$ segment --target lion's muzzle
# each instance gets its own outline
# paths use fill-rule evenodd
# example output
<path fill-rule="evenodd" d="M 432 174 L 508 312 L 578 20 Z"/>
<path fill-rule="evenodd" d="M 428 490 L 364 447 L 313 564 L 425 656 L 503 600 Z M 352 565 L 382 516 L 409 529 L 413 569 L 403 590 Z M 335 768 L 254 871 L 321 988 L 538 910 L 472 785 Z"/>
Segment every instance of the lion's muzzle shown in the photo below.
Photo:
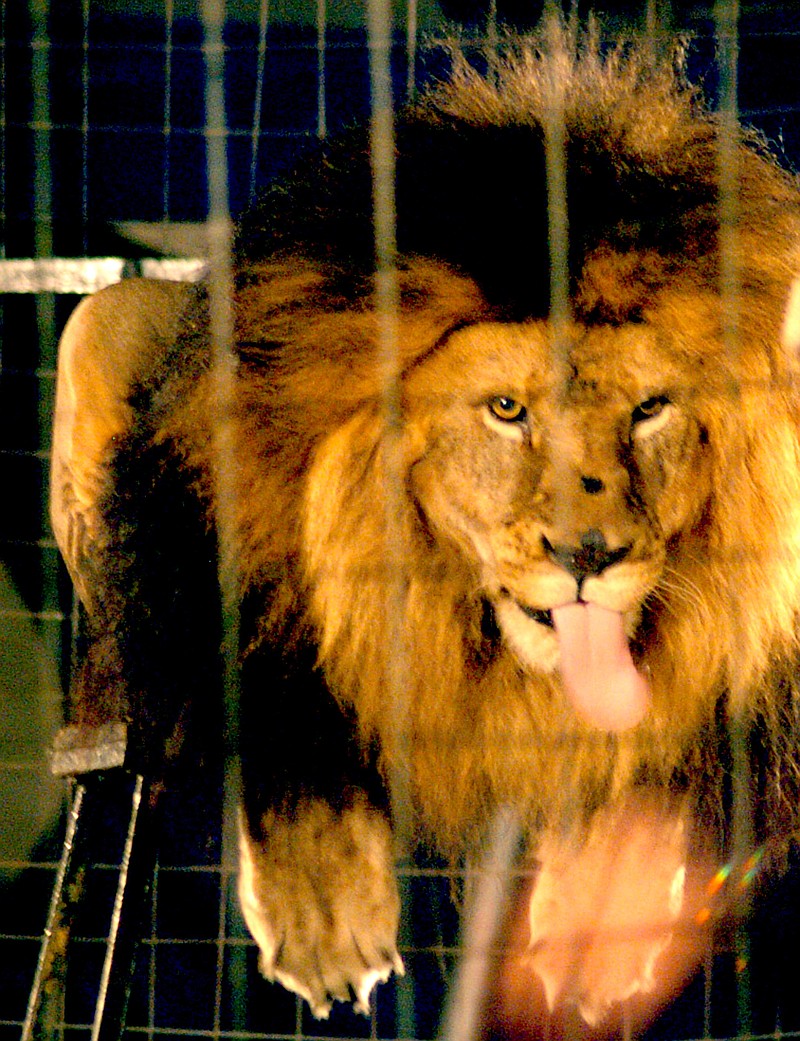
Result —
<path fill-rule="evenodd" d="M 584 579 L 592 575 L 599 575 L 608 568 L 624 559 L 630 552 L 630 546 L 624 545 L 614 549 L 609 547 L 602 532 L 594 527 L 582 534 L 578 546 L 552 545 L 545 535 L 541 538 L 548 557 L 572 575 L 578 584 L 578 591 L 580 596 L 580 589 Z"/>

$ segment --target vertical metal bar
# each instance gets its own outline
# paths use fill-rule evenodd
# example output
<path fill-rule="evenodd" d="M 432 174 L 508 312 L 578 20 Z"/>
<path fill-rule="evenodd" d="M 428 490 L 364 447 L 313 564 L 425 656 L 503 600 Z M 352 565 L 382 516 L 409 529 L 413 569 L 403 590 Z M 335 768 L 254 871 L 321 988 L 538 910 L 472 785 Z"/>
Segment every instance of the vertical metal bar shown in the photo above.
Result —
<path fill-rule="evenodd" d="M 658 17 L 657 0 L 647 0 L 645 7 L 645 31 L 647 36 L 650 41 L 655 42 L 655 36 L 658 29 Z"/>
<path fill-rule="evenodd" d="M 6 0 L 0 0 L 0 259 L 5 259 L 8 233 L 7 222 L 7 189 L 6 174 L 7 152 L 7 82 L 6 21 L 7 17 Z M 5 306 L 0 295 L 0 332 L 5 328 Z M 0 337 L 0 372 L 2 374 L 4 346 L 4 340 Z"/>
<path fill-rule="evenodd" d="M 326 64 L 327 10 L 327 0 L 317 0 L 316 11 L 317 39 L 316 43 L 317 59 L 317 137 L 322 140 L 327 136 Z"/>
<path fill-rule="evenodd" d="M 218 912 L 217 951 L 217 960 L 215 976 L 215 983 L 213 1033 L 213 1037 L 219 1037 L 222 1029 L 222 1008 L 224 981 L 226 974 L 226 933 L 228 884 L 232 877 L 223 867 L 220 876 L 220 900 Z M 235 1029 L 241 1029 L 245 1022 L 244 1007 L 244 1001 L 235 1002 L 234 1016 L 237 1021 Z"/>
<path fill-rule="evenodd" d="M 267 34 L 269 22 L 269 0 L 260 0 L 259 13 L 259 31 L 257 57 L 256 79 L 254 99 L 253 118 L 251 130 L 251 148 L 249 186 L 249 196 L 250 200 L 254 199 L 257 184 L 259 152 L 262 116 L 266 60 Z"/>
<path fill-rule="evenodd" d="M 116 893 L 113 907 L 91 1034 L 91 1041 L 117 1041 L 123 1034 L 137 946 L 141 938 L 145 901 L 151 886 L 156 854 L 155 816 L 156 810 L 156 792 L 142 775 L 135 775 L 130 798 L 130 813 L 127 833 L 121 859 Z"/>
<path fill-rule="evenodd" d="M 737 243 L 739 212 L 739 144 L 737 87 L 738 69 L 738 0 L 722 0 L 715 7 L 716 28 L 719 50 L 720 98 L 718 115 L 719 133 L 718 138 L 720 257 L 720 293 L 722 304 L 722 332 L 725 349 L 733 359 L 737 356 L 741 346 L 738 254 Z M 734 798 L 733 815 L 734 857 L 744 860 L 752 846 L 752 805 L 746 741 L 746 736 L 737 722 L 742 704 L 741 692 L 735 689 L 736 677 L 731 677 L 732 725 L 731 740 L 734 763 Z M 739 388 L 732 382 L 728 390 L 734 398 L 738 396 Z"/>
<path fill-rule="evenodd" d="M 83 28 L 81 66 L 82 106 L 81 117 L 81 197 L 82 249 L 84 254 L 89 252 L 88 233 L 89 180 L 88 173 L 89 141 L 89 112 L 90 68 L 89 63 L 90 45 L 90 0 L 82 0 L 82 22 Z"/>
<path fill-rule="evenodd" d="M 162 220 L 168 221 L 170 212 L 172 131 L 171 117 L 172 111 L 173 55 L 174 0 L 164 0 L 165 24 L 164 65 L 164 108 L 162 129 L 164 145 L 164 171 L 162 205 Z"/>
<path fill-rule="evenodd" d="M 23 1041 L 55 1041 L 63 1032 L 63 999 L 69 943 L 74 916 L 83 896 L 91 837 L 97 822 L 98 804 L 107 798 L 106 777 L 101 773 L 90 775 L 78 784 L 68 818 L 63 848 L 22 1035 Z M 155 861 L 156 803 L 154 793 L 143 777 L 138 776 L 131 787 L 129 824 L 121 861 L 104 962 L 100 978 L 91 1035 L 93 1041 L 117 1041 L 123 1033 L 135 953 L 141 935 L 142 915 Z"/>
<path fill-rule="evenodd" d="M 49 0 L 31 0 L 31 11 L 33 27 L 32 54 L 32 84 L 33 104 L 32 115 L 34 146 L 34 255 L 38 258 L 53 256 L 51 138 L 52 128 L 50 110 L 50 44 L 48 24 L 49 14 Z M 36 305 L 39 350 L 38 367 L 54 369 L 55 347 L 55 311 L 53 294 L 37 294 Z M 51 418 L 48 413 L 46 417 L 40 414 L 40 430 L 46 420 L 49 429 Z"/>
<path fill-rule="evenodd" d="M 714 962 L 713 939 L 709 938 L 708 945 L 705 953 L 703 969 L 704 998 L 703 1017 L 703 1038 L 712 1038 L 712 1003 Z"/>
<path fill-rule="evenodd" d="M 570 318 L 568 258 L 569 234 L 567 187 L 567 164 L 564 85 L 558 74 L 558 63 L 555 59 L 561 46 L 559 42 L 560 31 L 554 18 L 550 23 L 553 30 L 550 42 L 550 81 L 548 85 L 548 102 L 545 112 L 545 148 L 550 286 L 550 322 L 553 330 L 556 348 L 562 354 L 564 347 L 564 334 Z"/>
<path fill-rule="evenodd" d="M 418 5 L 417 0 L 407 0 L 406 37 L 407 72 L 406 83 L 406 100 L 410 102 L 416 97 L 416 72 L 418 25 Z"/>
<path fill-rule="evenodd" d="M 496 64 L 499 53 L 499 18 L 497 8 L 497 0 L 489 0 L 486 28 L 486 49 L 490 59 L 489 75 L 496 76 Z"/>
<path fill-rule="evenodd" d="M 377 324 L 377 345 L 381 379 L 384 440 L 384 587 L 385 647 L 393 649 L 386 659 L 386 696 L 393 709 L 394 768 L 390 780 L 393 814 L 401 880 L 410 865 L 411 833 L 408 763 L 408 659 L 404 621 L 404 561 L 406 550 L 402 536 L 402 464 L 400 446 L 400 414 L 399 287 L 397 258 L 395 178 L 396 173 L 394 110 L 391 59 L 393 36 L 391 0 L 369 0 L 367 7 L 371 102 L 370 140 L 372 175 L 375 275 L 374 302 Z M 413 989 L 409 975 L 397 981 L 397 1036 L 415 1037 Z M 400 945 L 409 941 L 408 920 L 404 913 L 400 930 Z"/>
<path fill-rule="evenodd" d="M 240 797 L 238 649 L 239 639 L 238 595 L 232 538 L 234 465 L 228 418 L 232 411 L 236 363 L 234 354 L 232 240 L 232 228 L 229 209 L 226 109 L 225 104 L 225 55 L 224 32 L 226 9 L 225 0 L 201 0 L 205 64 L 206 162 L 209 198 L 207 223 L 209 256 L 209 314 L 215 406 L 220 422 L 215 424 L 214 443 L 218 549 L 218 578 L 221 597 L 224 659 L 224 787 L 222 833 L 221 894 L 227 893 L 237 866 L 237 817 Z M 243 967 L 233 959 L 226 961 L 225 900 L 221 899 L 215 1003 L 215 1019 L 219 1028 L 223 983 L 226 972 L 236 1020 L 244 1015 L 246 984 Z"/>
<path fill-rule="evenodd" d="M 34 155 L 34 255 L 38 258 L 51 257 L 53 253 L 53 218 L 51 137 L 53 128 L 50 107 L 51 71 L 51 43 L 49 35 L 50 0 L 33 0 L 32 12 L 33 32 L 32 70 Z M 55 297 L 54 293 L 41 293 L 36 296 L 36 311 L 38 358 L 31 358 L 30 368 L 35 371 L 37 384 L 37 448 L 41 451 L 49 448 L 52 428 L 51 393 L 42 390 L 51 386 L 55 377 L 57 346 Z M 38 554 L 42 606 L 44 610 L 57 608 L 59 600 L 58 578 L 59 564 L 55 555 L 41 547 Z M 40 625 L 38 653 L 43 664 L 55 664 L 61 661 L 63 639 L 65 635 L 62 625 L 54 621 Z M 40 531 L 49 531 L 49 483 L 44 472 L 41 480 L 39 505 Z M 41 706 L 48 696 L 44 684 L 40 684 L 37 698 Z"/>
<path fill-rule="evenodd" d="M 723 333 L 727 347 L 732 353 L 739 350 L 739 277 L 736 244 L 739 211 L 738 110 L 738 32 L 739 10 L 738 0 L 718 0 L 715 9 L 716 32 L 719 51 L 720 96 L 718 116 L 719 126 L 719 143 L 718 154 L 720 195 L 719 199 L 720 247 L 720 289 L 723 305 Z"/>
<path fill-rule="evenodd" d="M 720 94 L 718 117 L 719 130 L 718 159 L 719 172 L 720 286 L 723 344 L 734 360 L 741 348 L 740 279 L 737 244 L 739 212 L 739 172 L 738 52 L 739 0 L 717 0 L 714 13 L 719 52 Z M 752 779 L 749 760 L 747 722 L 743 717 L 744 692 L 737 688 L 737 676 L 731 678 L 728 726 L 732 760 L 732 860 L 738 864 L 743 863 L 754 846 Z M 751 1030 L 750 942 L 747 919 L 749 902 L 744 891 L 734 912 L 737 919 L 734 941 L 737 991 L 737 1031 L 747 1036 Z M 734 399 L 738 396 L 739 387 L 733 384 L 728 390 Z"/>
<path fill-rule="evenodd" d="M 375 300 L 380 326 L 380 342 L 384 364 L 386 399 L 390 407 L 390 420 L 397 423 L 398 331 L 398 313 L 399 299 L 397 263 L 395 185 L 395 150 L 394 111 L 391 66 L 392 32 L 391 7 L 385 0 L 370 0 L 368 7 L 371 102 L 371 121 L 370 138 L 373 190 L 373 213 L 376 262 L 376 281 Z"/>
<path fill-rule="evenodd" d="M 156 944 L 152 941 L 149 946 L 147 973 L 147 1035 L 152 1039 L 155 1035 L 155 1018 L 157 969 Z M 153 867 L 153 875 L 151 889 L 150 939 L 154 941 L 157 935 L 159 888 L 159 866 L 157 861 Z"/>
<path fill-rule="evenodd" d="M 376 264 L 374 300 L 378 330 L 378 352 L 381 371 L 384 424 L 387 434 L 384 494 L 385 498 L 386 562 L 386 605 L 387 623 L 393 630 L 386 646 L 397 649 L 387 664 L 391 674 L 387 678 L 390 702 L 402 707 L 407 699 L 405 637 L 402 627 L 402 579 L 404 546 L 396 541 L 400 530 L 401 493 L 399 488 L 400 458 L 395 456 L 400 428 L 399 291 L 397 262 L 395 187 L 395 141 L 392 84 L 390 62 L 392 39 L 391 6 L 386 0 L 370 0 L 368 7 L 371 92 L 371 125 L 370 138 L 373 190 L 373 217 Z M 403 827 L 407 822 L 406 805 L 407 777 L 396 777 L 397 825 L 400 831 L 401 848 L 405 850 Z M 396 724 L 401 748 L 403 743 L 405 712 L 400 708 L 397 713 Z"/>
<path fill-rule="evenodd" d="M 566 387 L 568 368 L 568 333 L 571 317 L 569 257 L 569 221 L 567 132 L 565 123 L 566 83 L 569 78 L 569 66 L 575 59 L 569 40 L 565 42 L 560 13 L 552 0 L 547 1 L 545 26 L 548 78 L 546 85 L 547 95 L 543 119 L 547 205 L 549 292 L 549 311 L 548 332 L 551 355 L 559 387 Z M 557 757 L 563 774 L 558 818 L 552 824 L 567 834 L 576 823 L 578 797 L 571 779 L 571 756 L 562 754 Z M 569 519 L 563 515 L 569 508 L 570 497 L 564 494 L 568 478 L 565 458 L 557 453 L 554 457 L 556 525 L 569 528 Z M 553 735 L 553 741 L 560 741 L 561 734 Z"/>
<path fill-rule="evenodd" d="M 228 198 L 227 138 L 224 89 L 225 55 L 223 37 L 225 0 L 203 0 L 204 48 L 206 63 L 206 159 L 209 199 L 207 227 L 209 254 L 209 274 L 208 285 L 211 345 L 213 354 L 217 414 L 224 419 L 230 413 L 235 376 L 235 359 L 233 351 L 233 277 L 231 252 L 232 230 Z M 223 602 L 223 616 L 226 657 L 226 733 L 225 738 L 226 768 L 233 770 L 231 794 L 234 801 L 227 806 L 234 811 L 223 848 L 228 857 L 227 866 L 235 863 L 235 808 L 238 802 L 238 786 L 236 770 L 238 742 L 238 707 L 236 661 L 238 646 L 238 602 L 231 545 L 232 451 L 227 432 L 227 423 L 217 423 L 216 462 L 217 500 L 220 504 L 219 525 L 219 579 Z"/>
<path fill-rule="evenodd" d="M 6 181 L 7 143 L 6 133 L 7 121 L 7 75 L 6 62 L 7 56 L 5 43 L 6 39 L 6 0 L 0 0 L 0 258 L 5 258 L 6 254 L 7 228 L 6 229 L 7 212 Z M 0 364 L 2 361 L 2 348 L 0 344 Z M 0 308 L 0 318 L 3 312 Z"/>
<path fill-rule="evenodd" d="M 89 225 L 89 116 L 90 70 L 89 62 L 90 46 L 90 0 L 81 0 L 82 30 L 81 53 L 81 248 L 84 255 L 89 253 L 88 229 Z M 69 639 L 69 677 L 75 676 L 80 666 L 79 642 L 81 618 L 81 604 L 75 588 L 70 583 L 71 595 L 69 618 L 64 627 L 64 640 Z"/>
<path fill-rule="evenodd" d="M 52 129 L 50 115 L 50 44 L 48 28 L 49 0 L 31 0 L 31 11 L 33 27 L 32 54 L 32 81 L 33 103 L 32 119 L 34 130 L 34 249 L 36 257 L 48 257 L 53 255 L 52 222 L 52 182 L 50 136 Z"/>
<path fill-rule="evenodd" d="M 485 861 L 478 869 L 465 913 L 459 965 L 451 991 L 440 1035 L 443 1041 L 478 1041 L 481 1035 L 481 1017 L 484 1012 L 490 973 L 499 954 L 498 943 L 507 912 L 511 890 L 511 876 L 522 833 L 519 821 L 513 812 L 501 808 L 494 820 Z"/>

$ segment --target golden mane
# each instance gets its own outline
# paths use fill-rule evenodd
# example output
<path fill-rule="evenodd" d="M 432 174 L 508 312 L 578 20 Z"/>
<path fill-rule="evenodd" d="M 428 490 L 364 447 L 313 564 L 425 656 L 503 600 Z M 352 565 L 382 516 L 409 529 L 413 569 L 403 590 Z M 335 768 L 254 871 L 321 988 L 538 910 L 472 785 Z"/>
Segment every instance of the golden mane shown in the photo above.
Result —
<path fill-rule="evenodd" d="M 243 490 L 235 522 L 243 588 L 262 581 L 272 592 L 260 639 L 299 630 L 316 634 L 319 666 L 337 699 L 354 708 L 366 743 L 378 734 L 386 771 L 410 770 L 411 793 L 429 831 L 451 849 L 478 836 L 493 809 L 508 801 L 527 808 L 532 827 L 555 813 L 582 812 L 637 780 L 682 784 L 689 772 L 718 799 L 717 728 L 730 716 L 762 721 L 765 745 L 779 749 L 795 706 L 794 679 L 800 594 L 800 473 L 795 358 L 780 345 L 781 316 L 797 266 L 800 202 L 796 185 L 744 131 L 736 141 L 739 183 L 732 255 L 737 290 L 735 319 L 726 318 L 717 288 L 720 277 L 717 167 L 720 127 L 675 72 L 656 72 L 646 53 L 623 47 L 601 58 L 596 41 L 565 35 L 507 51 L 484 78 L 460 55 L 451 82 L 434 89 L 401 123 L 426 134 L 453 123 L 489 132 L 501 126 L 541 128 L 555 81 L 562 96 L 568 151 L 579 162 L 603 162 L 639 193 L 642 213 L 608 217 L 607 235 L 575 226 L 585 250 L 575 263 L 572 300 L 577 317 L 625 322 L 644 313 L 657 327 L 706 329 L 694 405 L 709 444 L 712 489 L 693 526 L 670 544 L 664 578 L 646 606 L 637 649 L 653 683 L 654 711 L 629 735 L 594 733 L 562 708 L 552 675 L 528 676 L 490 630 L 475 570 L 455 539 L 428 530 L 408 492 L 407 471 L 425 447 L 426 425 L 401 396 L 399 416 L 386 409 L 371 278 L 347 270 L 348 254 L 325 255 L 313 230 L 290 251 L 276 229 L 272 256 L 256 256 L 253 244 L 267 220 L 257 220 L 242 232 L 236 314 L 243 373 L 232 427 Z M 456 328 L 506 313 L 468 260 L 421 246 L 401 254 L 400 372 L 411 372 Z M 784 814 L 791 798 L 779 753 L 767 812 Z M 665 221 L 646 227 L 649 206 L 679 195 Z M 179 434 L 197 423 L 187 412 L 173 418 Z M 202 408 L 202 388 L 189 408 Z M 608 186 L 599 182 L 597 209 Z"/>

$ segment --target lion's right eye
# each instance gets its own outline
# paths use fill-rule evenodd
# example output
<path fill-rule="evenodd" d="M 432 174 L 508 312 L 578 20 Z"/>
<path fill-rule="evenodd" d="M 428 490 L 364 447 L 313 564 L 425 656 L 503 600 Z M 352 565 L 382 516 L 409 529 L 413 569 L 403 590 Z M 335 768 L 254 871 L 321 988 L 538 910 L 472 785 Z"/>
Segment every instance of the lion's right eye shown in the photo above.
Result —
<path fill-rule="evenodd" d="M 524 405 L 512 398 L 507 396 L 498 396 L 491 399 L 488 403 L 489 410 L 495 418 L 507 423 L 523 423 L 527 416 L 527 411 Z"/>
<path fill-rule="evenodd" d="M 647 399 L 634 408 L 632 415 L 632 419 L 633 423 L 643 422 L 658 417 L 669 403 L 668 397 L 662 395 L 658 395 Z"/>
<path fill-rule="evenodd" d="M 664 395 L 657 395 L 644 400 L 631 411 L 631 425 L 634 436 L 640 438 L 656 433 L 665 427 L 670 420 L 674 409 L 668 397 Z"/>

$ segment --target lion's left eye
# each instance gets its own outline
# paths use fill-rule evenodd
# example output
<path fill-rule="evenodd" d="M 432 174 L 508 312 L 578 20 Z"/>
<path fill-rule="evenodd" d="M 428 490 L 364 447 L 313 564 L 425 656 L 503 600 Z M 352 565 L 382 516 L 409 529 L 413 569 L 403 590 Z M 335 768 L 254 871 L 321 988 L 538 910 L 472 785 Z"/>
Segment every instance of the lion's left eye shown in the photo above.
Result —
<path fill-rule="evenodd" d="M 511 423 L 521 423 L 526 419 L 527 413 L 526 407 L 513 398 L 506 396 L 498 396 L 491 399 L 488 403 L 489 410 L 494 417 L 504 422 Z"/>

